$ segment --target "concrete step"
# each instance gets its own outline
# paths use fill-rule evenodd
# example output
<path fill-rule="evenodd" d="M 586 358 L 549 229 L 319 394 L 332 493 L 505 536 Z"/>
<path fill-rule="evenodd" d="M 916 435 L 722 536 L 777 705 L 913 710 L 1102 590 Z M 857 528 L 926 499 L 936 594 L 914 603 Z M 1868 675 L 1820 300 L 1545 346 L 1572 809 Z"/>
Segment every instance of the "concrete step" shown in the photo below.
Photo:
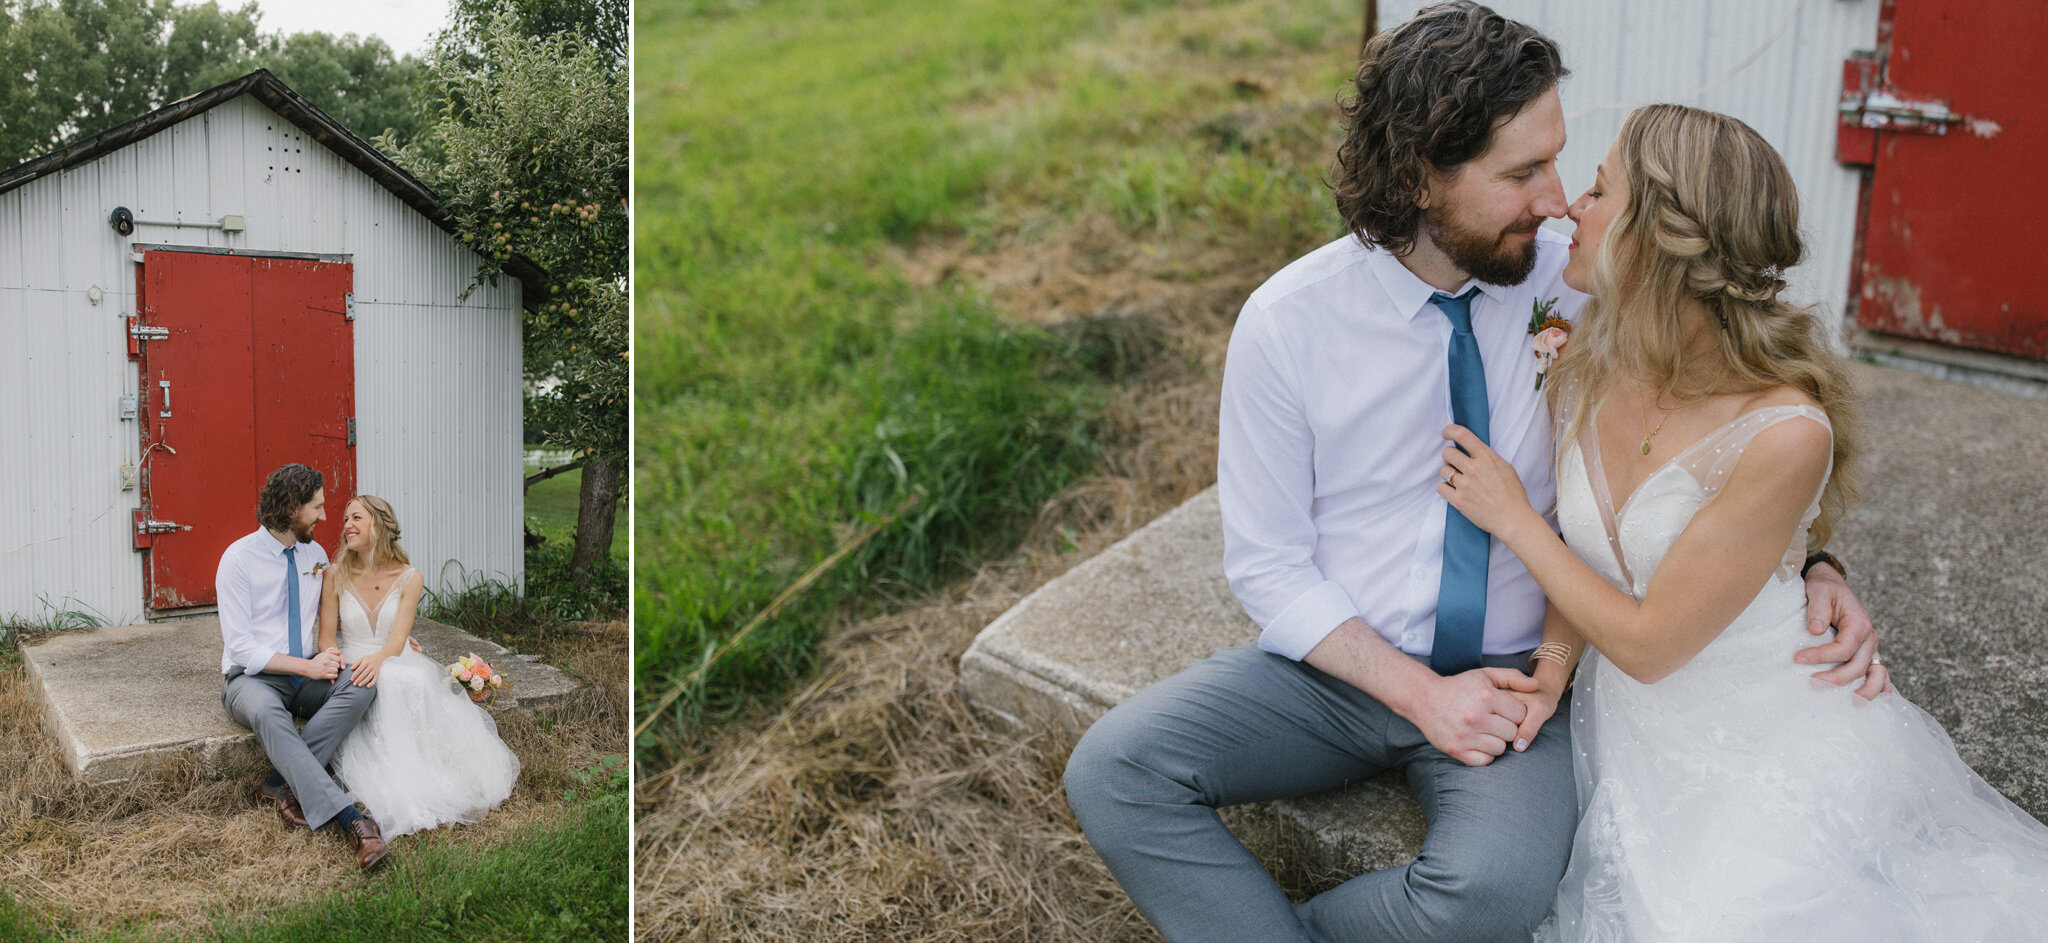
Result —
<path fill-rule="evenodd" d="M 961 660 L 961 690 L 966 701 L 992 724 L 1017 736 L 1052 733 L 1072 741 L 1107 710 L 1136 691 L 1181 670 L 1217 650 L 1255 640 L 1258 631 L 1231 593 L 1223 574 L 1219 508 L 1213 487 L 1028 595 L 981 632 Z M 1353 873 L 1407 863 L 1418 853 L 1425 827 L 1420 809 L 1400 777 L 1390 774 L 1321 795 L 1264 804 L 1232 813 L 1232 827 L 1257 821 L 1277 822 L 1287 844 L 1310 854 L 1313 866 Z"/>
<path fill-rule="evenodd" d="M 2028 813 L 2048 822 L 2048 697 L 2048 645 L 2048 475 L 2048 403 L 1863 364 L 1851 365 L 1864 404 L 1860 498 L 1829 547 L 1849 565 L 1851 583 L 1873 613 L 1897 689 L 1944 724 L 1965 761 Z M 1039 589 L 985 628 L 961 659 L 963 698 L 994 726 L 1021 736 L 1049 734 L 1072 741 L 1111 705 L 1219 649 L 1253 640 L 1257 634 L 1223 579 L 1219 511 L 1212 488 Z M 1345 875 L 1410 861 L 1420 846 L 1424 822 L 1403 781 L 1384 776 L 1333 793 L 1225 814 L 1232 824 L 1275 821 L 1292 834 L 1284 844 L 1309 858 L 1305 865 Z"/>
<path fill-rule="evenodd" d="M 62 750 L 69 768 L 83 781 L 102 783 L 130 780 L 170 757 L 184 754 L 207 766 L 226 768 L 263 762 L 252 733 L 231 719 L 220 703 L 222 634 L 216 617 L 58 633 L 22 650 L 29 680 L 40 690 L 45 723 Z M 421 619 L 412 630 L 429 658 L 444 665 L 472 652 L 503 671 L 515 686 L 499 698 L 496 710 L 530 710 L 559 702 L 580 684 L 572 676 L 453 627 Z"/>

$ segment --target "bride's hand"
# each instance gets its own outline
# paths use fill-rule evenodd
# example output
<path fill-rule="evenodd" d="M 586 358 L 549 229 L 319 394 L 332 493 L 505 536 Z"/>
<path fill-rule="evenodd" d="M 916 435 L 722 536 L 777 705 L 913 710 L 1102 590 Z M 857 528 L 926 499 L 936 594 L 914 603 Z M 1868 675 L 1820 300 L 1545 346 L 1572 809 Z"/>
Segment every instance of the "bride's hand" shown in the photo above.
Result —
<path fill-rule="evenodd" d="M 1504 531 L 1523 517 L 1534 514 L 1515 469 L 1468 429 L 1458 424 L 1445 428 L 1444 436 L 1464 448 L 1447 447 L 1442 454 L 1446 463 L 1439 473 L 1438 493 L 1475 525 L 1496 536 L 1505 538 Z"/>
<path fill-rule="evenodd" d="M 380 666 L 388 658 L 381 651 L 363 657 L 353 666 L 352 683 L 357 686 L 366 688 L 374 687 Z"/>
<path fill-rule="evenodd" d="M 1559 694 L 1540 689 L 1533 692 L 1510 691 L 1512 695 L 1526 706 L 1527 713 L 1519 724 L 1516 737 L 1510 748 L 1518 752 L 1526 751 L 1544 725 L 1555 713 L 1561 698 Z"/>

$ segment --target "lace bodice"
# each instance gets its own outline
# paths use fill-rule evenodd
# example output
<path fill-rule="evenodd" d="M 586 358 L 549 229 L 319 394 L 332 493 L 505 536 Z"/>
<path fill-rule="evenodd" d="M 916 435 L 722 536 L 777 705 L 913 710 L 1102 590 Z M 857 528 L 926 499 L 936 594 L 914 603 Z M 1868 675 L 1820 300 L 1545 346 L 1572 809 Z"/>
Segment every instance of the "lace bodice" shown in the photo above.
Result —
<path fill-rule="evenodd" d="M 1763 407 L 1738 417 L 1681 451 L 1655 470 L 1617 507 L 1608 491 L 1608 480 L 1601 463 L 1595 410 L 1576 441 L 1566 444 L 1559 483 L 1558 518 L 1565 539 L 1584 562 L 1612 584 L 1640 600 L 1653 572 L 1694 515 L 1720 493 L 1754 436 L 1780 422 L 1803 417 L 1829 427 L 1825 411 L 1809 405 Z M 1808 530 L 1819 513 L 1820 493 L 1816 492 L 1774 575 L 1775 582 L 1797 576 L 1805 556 Z"/>

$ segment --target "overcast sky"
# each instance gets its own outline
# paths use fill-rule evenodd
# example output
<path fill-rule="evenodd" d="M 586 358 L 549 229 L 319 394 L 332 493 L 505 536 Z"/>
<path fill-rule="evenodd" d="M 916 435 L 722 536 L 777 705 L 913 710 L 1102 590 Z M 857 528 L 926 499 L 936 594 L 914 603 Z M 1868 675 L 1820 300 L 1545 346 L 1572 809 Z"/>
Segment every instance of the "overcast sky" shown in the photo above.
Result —
<path fill-rule="evenodd" d="M 434 33 L 445 25 L 449 6 L 446 0 L 255 0 L 261 12 L 259 27 L 265 33 L 324 32 L 338 36 L 349 33 L 378 36 L 392 49 L 395 56 L 424 54 Z M 231 9 L 240 6 L 243 0 L 221 0 L 221 7 Z"/>

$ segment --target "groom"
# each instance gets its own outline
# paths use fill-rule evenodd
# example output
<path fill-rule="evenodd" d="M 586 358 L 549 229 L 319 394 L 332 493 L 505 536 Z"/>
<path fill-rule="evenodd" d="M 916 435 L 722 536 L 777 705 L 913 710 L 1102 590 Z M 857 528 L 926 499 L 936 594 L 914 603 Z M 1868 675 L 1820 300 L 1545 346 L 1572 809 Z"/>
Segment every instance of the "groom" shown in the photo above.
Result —
<path fill-rule="evenodd" d="M 1351 234 L 1292 263 L 1252 294 L 1233 329 L 1222 390 L 1218 474 L 1229 582 L 1262 634 L 1137 693 L 1099 719 L 1076 747 L 1065 775 L 1069 801 L 1089 840 L 1147 919 L 1170 941 L 1525 940 L 1547 911 L 1568 859 L 1578 812 L 1567 723 L 1543 724 L 1570 704 L 1564 690 L 1543 690 L 1527 672 L 1548 611 L 1538 585 L 1511 553 L 1448 508 L 1436 492 L 1444 428 L 1454 421 L 1476 430 L 1515 467 L 1536 507 L 1554 500 L 1552 432 L 1526 327 L 1539 304 L 1569 319 L 1585 299 L 1561 283 L 1567 240 L 1537 227 L 1568 209 L 1554 162 L 1566 139 L 1556 84 L 1568 74 L 1551 39 L 1468 1 L 1437 5 L 1371 42 L 1359 69 L 1332 185 Z M 1430 824 L 1414 863 L 1358 876 L 1297 906 L 1221 823 L 1216 807 L 1316 793 L 1395 769 L 1403 771 Z M 1845 663 L 1818 676 L 1838 684 L 1863 676 L 1875 643 L 1867 617 L 1834 568 L 1817 565 L 1806 586 L 1816 634 L 1836 622 L 1838 641 L 1801 653 L 1800 661 Z M 1885 686 L 1875 671 L 1861 692 L 1872 697 Z"/>
<path fill-rule="evenodd" d="M 322 475 L 304 464 L 287 464 L 271 473 L 263 486 L 258 509 L 259 529 L 230 545 L 218 565 L 216 588 L 223 641 L 224 705 L 231 717 L 251 729 L 275 768 L 258 789 L 259 801 L 276 809 L 288 825 L 333 825 L 351 841 L 361 869 L 373 869 L 384 859 L 387 847 L 375 822 L 360 812 L 324 767 L 373 701 L 376 690 L 351 684 L 350 671 L 337 648 L 314 653 L 326 552 L 312 540 L 314 527 L 325 519 Z M 296 729 L 293 716 L 308 719 L 303 731 Z"/>

